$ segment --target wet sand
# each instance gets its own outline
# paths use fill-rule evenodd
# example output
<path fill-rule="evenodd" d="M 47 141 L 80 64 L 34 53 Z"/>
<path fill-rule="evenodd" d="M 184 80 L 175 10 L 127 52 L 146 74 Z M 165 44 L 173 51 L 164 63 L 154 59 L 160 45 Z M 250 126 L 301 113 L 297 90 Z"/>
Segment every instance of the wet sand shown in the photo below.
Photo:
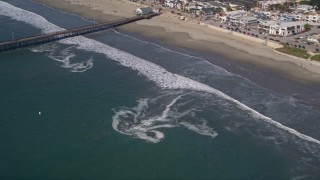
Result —
<path fill-rule="evenodd" d="M 300 65 L 290 62 L 292 58 L 276 53 L 273 49 L 268 47 L 223 33 L 212 30 L 191 22 L 184 22 L 167 16 L 171 16 L 167 14 L 149 20 L 145 20 L 123 26 L 119 29 L 147 38 L 150 38 L 164 45 L 178 47 L 186 49 L 193 50 L 206 54 L 207 59 L 213 63 L 226 69 L 231 72 L 241 75 L 266 88 L 277 91 L 304 101 L 306 103 L 312 104 L 320 108 L 320 75 L 316 73 L 308 71 Z M 37 1 L 62 10 L 80 15 L 91 19 L 95 19 L 101 22 L 105 22 L 122 17 L 129 17 L 133 15 L 133 10 L 140 6 L 133 3 L 120 0 L 93 0 L 89 1 L 81 0 L 57 0 L 53 1 L 47 0 L 35 0 Z M 218 61 L 210 58 L 210 54 L 215 57 L 220 57 Z"/>

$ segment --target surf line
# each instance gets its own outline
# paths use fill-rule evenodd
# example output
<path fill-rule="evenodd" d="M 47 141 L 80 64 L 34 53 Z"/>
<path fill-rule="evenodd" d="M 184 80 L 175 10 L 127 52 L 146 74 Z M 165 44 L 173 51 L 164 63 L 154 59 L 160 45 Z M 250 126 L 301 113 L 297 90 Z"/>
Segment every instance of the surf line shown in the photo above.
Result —
<path fill-rule="evenodd" d="M 230 75 L 243 79 L 252 85 L 253 85 L 263 90 L 264 91 L 270 91 L 274 93 L 273 95 L 278 96 L 274 94 L 277 92 L 273 91 L 274 90 L 267 89 L 252 82 L 252 81 L 245 77 L 235 74 L 232 73 L 223 68 L 212 63 L 208 60 L 204 58 L 177 51 L 170 49 L 158 44 L 148 41 L 142 40 L 138 38 L 134 37 L 124 33 L 120 32 L 114 28 L 110 30 L 112 30 L 117 34 L 121 35 L 122 36 L 127 37 L 142 43 L 149 44 L 153 45 L 167 51 L 178 54 L 183 56 L 200 60 L 202 60 L 208 64 L 217 68 L 221 71 L 225 73 L 229 76 L 232 76 Z"/>
<path fill-rule="evenodd" d="M 92 39 L 90 39 L 80 36 L 58 41 L 63 44 L 76 44 L 78 49 L 104 54 L 109 58 L 115 61 L 119 62 L 119 64 L 137 71 L 144 76 L 155 83 L 163 89 L 186 89 L 196 91 L 211 93 L 236 104 L 240 109 L 251 112 L 252 116 L 260 118 L 262 120 L 304 140 L 320 145 L 320 141 L 316 139 L 301 133 L 274 120 L 262 114 L 233 98 L 227 95 L 222 92 L 207 85 L 183 76 L 169 72 L 162 67 L 148 61 L 135 56 Z M 0 14 L 16 20 L 24 22 L 42 30 L 48 32 L 56 31 L 62 28 L 47 21 L 44 17 L 29 11 L 24 10 L 2 1 L 0 1 Z"/>

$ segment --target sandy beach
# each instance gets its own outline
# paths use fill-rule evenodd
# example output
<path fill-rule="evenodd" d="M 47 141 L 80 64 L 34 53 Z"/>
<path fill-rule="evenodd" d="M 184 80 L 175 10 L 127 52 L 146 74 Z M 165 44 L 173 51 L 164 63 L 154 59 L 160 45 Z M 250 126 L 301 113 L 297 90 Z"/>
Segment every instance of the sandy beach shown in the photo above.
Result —
<path fill-rule="evenodd" d="M 254 42 L 226 33 L 217 31 L 198 24 L 195 22 L 179 20 L 177 16 L 169 12 L 165 12 L 160 16 L 156 17 L 151 20 L 143 20 L 120 28 L 141 34 L 146 37 L 150 37 L 166 43 L 185 48 L 189 48 L 207 52 L 211 52 L 230 59 L 246 62 L 251 62 L 267 68 L 277 69 L 282 72 L 300 80 L 320 81 L 320 63 L 313 63 L 309 61 L 280 54 L 273 49 L 262 44 Z M 44 3 L 50 6 L 81 15 L 102 22 L 108 21 L 122 17 L 130 17 L 134 15 L 134 10 L 144 5 L 123 0 L 57 0 L 53 1 L 47 0 L 35 0 Z M 290 62 L 285 64 L 281 62 Z"/>
<path fill-rule="evenodd" d="M 240 75 L 251 80 L 256 83 L 270 89 L 281 92 L 294 97 L 308 101 L 310 103 L 320 107 L 320 98 L 317 94 L 320 88 L 320 66 L 309 61 L 281 54 L 270 47 L 226 33 L 208 28 L 195 22 L 178 20 L 180 19 L 169 12 L 165 12 L 160 16 L 155 17 L 150 20 L 144 20 L 118 27 L 122 30 L 134 33 L 140 36 L 153 39 L 165 45 L 184 48 L 220 57 L 221 59 L 229 62 L 229 65 L 217 64 L 229 71 Z M 61 10 L 80 15 L 93 20 L 94 19 L 100 22 L 104 22 L 125 17 L 131 17 L 134 15 L 133 10 L 144 5 L 122 0 L 57 0 L 53 1 L 49 0 L 34 0 L 36 1 Z M 255 76 L 241 69 L 241 67 L 246 67 L 260 74 Z"/>

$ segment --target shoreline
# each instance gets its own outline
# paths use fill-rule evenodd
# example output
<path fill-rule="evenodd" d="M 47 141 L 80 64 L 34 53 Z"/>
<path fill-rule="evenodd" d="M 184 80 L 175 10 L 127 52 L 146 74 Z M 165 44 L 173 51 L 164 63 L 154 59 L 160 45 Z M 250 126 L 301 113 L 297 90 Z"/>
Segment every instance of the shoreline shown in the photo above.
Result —
<path fill-rule="evenodd" d="M 144 20 L 119 27 L 121 29 L 139 34 L 146 37 L 156 39 L 167 44 L 189 49 L 193 49 L 200 51 L 210 52 L 214 54 L 218 54 L 228 59 L 235 59 L 241 61 L 248 62 L 248 60 L 255 64 L 259 64 L 267 67 L 275 68 L 271 63 L 284 62 L 294 65 L 303 69 L 299 74 L 303 74 L 303 76 L 298 76 L 296 72 L 291 71 L 292 68 L 278 67 L 278 70 L 301 80 L 320 82 L 320 63 L 316 63 L 306 60 L 305 61 L 289 55 L 280 53 L 272 48 L 259 43 L 247 40 L 243 38 L 213 29 L 206 26 L 194 23 L 195 22 L 182 21 L 167 13 L 167 14 L 152 18 L 152 20 Z M 56 1 L 44 0 L 33 0 L 36 2 L 42 3 L 55 8 L 81 15 L 87 18 L 94 19 L 101 22 L 109 21 L 123 17 L 129 17 L 134 15 L 133 10 L 141 5 L 129 1 L 117 0 L 92 0 L 88 2 L 84 0 L 60 0 Z M 272 60 L 269 63 L 265 64 L 264 59 Z M 112 8 L 106 6 L 111 3 Z M 118 12 L 127 10 L 126 12 L 120 13 Z M 307 70 L 311 73 L 302 72 Z M 101 5 L 96 4 L 101 3 Z"/>
<path fill-rule="evenodd" d="M 304 62 L 286 55 L 282 55 L 271 48 L 258 43 L 246 41 L 242 38 L 237 37 L 190 22 L 182 21 L 166 15 L 162 15 L 148 20 L 144 20 L 122 26 L 117 28 L 118 29 L 135 34 L 141 37 L 149 38 L 161 43 L 162 45 L 166 45 L 203 53 L 209 56 L 218 57 L 218 61 L 224 61 L 220 63 L 209 59 L 210 63 L 220 66 L 229 71 L 240 75 L 258 84 L 269 89 L 274 90 L 307 102 L 320 108 L 320 97 L 318 93 L 320 90 L 320 67 L 312 66 L 308 61 Z M 89 19 L 95 19 L 100 22 L 104 22 L 125 17 L 133 16 L 133 10 L 141 5 L 132 2 L 120 0 L 91 0 L 91 5 L 85 0 L 58 0 L 54 1 L 46 0 L 33 0 L 36 2 L 42 3 L 54 8 L 82 16 Z M 249 70 L 260 72 L 256 76 L 237 68 L 239 66 L 249 68 Z M 311 66 L 316 73 L 306 69 L 307 66 Z M 127 13 L 118 13 L 122 10 Z M 101 3 L 98 7 L 97 3 Z"/>

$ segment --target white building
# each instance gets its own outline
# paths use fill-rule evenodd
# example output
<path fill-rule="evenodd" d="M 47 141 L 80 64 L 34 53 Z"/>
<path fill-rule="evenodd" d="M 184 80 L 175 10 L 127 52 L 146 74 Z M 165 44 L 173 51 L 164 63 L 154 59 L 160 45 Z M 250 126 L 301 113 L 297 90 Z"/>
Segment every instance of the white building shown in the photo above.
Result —
<path fill-rule="evenodd" d="M 302 21 L 302 14 L 300 13 L 298 14 L 288 14 L 288 16 L 291 16 L 294 21 Z"/>
<path fill-rule="evenodd" d="M 320 14 L 318 14 L 314 12 L 309 12 L 311 13 L 306 13 L 302 15 L 302 20 L 307 22 L 320 23 Z"/>
<path fill-rule="evenodd" d="M 145 15 L 153 13 L 154 11 L 152 8 L 148 7 L 142 7 L 144 8 L 139 8 L 135 10 L 135 14 L 138 15 Z"/>
<path fill-rule="evenodd" d="M 310 42 L 314 43 L 319 44 L 320 36 L 320 35 L 315 35 L 313 36 L 309 36 L 307 39 L 308 42 Z"/>
<path fill-rule="evenodd" d="M 296 9 L 300 11 L 305 11 L 303 12 L 308 11 L 315 9 L 312 7 L 314 6 L 308 5 L 297 5 Z"/>
<path fill-rule="evenodd" d="M 283 22 L 271 21 L 267 21 L 269 22 L 264 22 L 259 25 L 260 30 L 263 30 L 272 35 L 285 36 L 286 36 L 304 31 L 304 25 L 307 23 L 299 21 L 293 22 Z"/>
<path fill-rule="evenodd" d="M 239 19 L 243 16 L 247 15 L 247 12 L 242 10 L 238 10 L 240 11 L 231 11 L 227 12 L 222 16 L 219 17 L 219 18 L 222 22 L 226 22 L 239 23 Z"/>
<path fill-rule="evenodd" d="M 248 16 L 242 16 L 244 17 L 240 17 L 239 20 L 239 24 L 245 25 L 248 26 L 246 25 L 251 25 L 258 24 L 259 22 L 257 18 L 256 17 Z"/>
<path fill-rule="evenodd" d="M 258 1 L 258 7 L 262 9 L 266 9 L 271 5 L 278 4 L 282 4 L 286 2 L 292 2 L 289 0 L 265 0 L 263 1 Z"/>
<path fill-rule="evenodd" d="M 165 0 L 164 5 L 171 8 L 177 8 L 178 1 L 176 0 Z"/>

